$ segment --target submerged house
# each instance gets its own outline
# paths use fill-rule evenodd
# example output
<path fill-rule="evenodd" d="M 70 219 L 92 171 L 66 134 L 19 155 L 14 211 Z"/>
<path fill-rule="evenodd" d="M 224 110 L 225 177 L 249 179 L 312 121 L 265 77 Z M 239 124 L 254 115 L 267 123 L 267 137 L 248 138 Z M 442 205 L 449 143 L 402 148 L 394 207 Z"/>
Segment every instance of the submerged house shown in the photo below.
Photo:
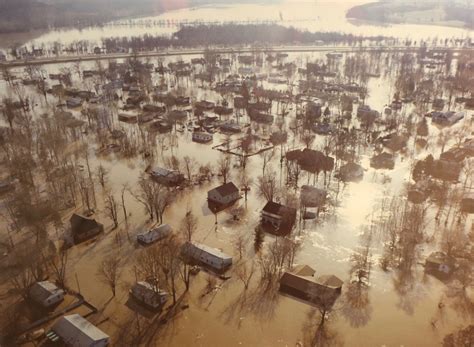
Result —
<path fill-rule="evenodd" d="M 31 300 L 45 308 L 51 307 L 64 300 L 64 291 L 56 286 L 55 284 L 48 281 L 40 281 L 42 282 L 37 282 L 32 285 L 29 291 L 29 297 Z"/>
<path fill-rule="evenodd" d="M 215 203 L 221 205 L 228 205 L 236 201 L 240 198 L 239 190 L 232 181 L 225 184 L 208 191 L 208 202 Z"/>
<path fill-rule="evenodd" d="M 133 286 L 130 290 L 130 295 L 138 301 L 148 307 L 153 309 L 157 309 L 163 306 L 166 302 L 168 298 L 168 293 L 145 281 L 139 281 L 133 285 Z"/>
<path fill-rule="evenodd" d="M 150 173 L 151 176 L 156 182 L 167 185 L 177 185 L 183 182 L 184 180 L 184 175 L 175 170 L 170 170 L 165 168 L 157 167 L 153 169 L 152 169 Z"/>
<path fill-rule="evenodd" d="M 342 290 L 343 281 L 336 276 L 332 275 L 325 275 L 314 278 L 315 270 L 306 265 L 301 265 L 294 268 L 294 271 L 284 273 L 280 280 L 280 291 L 303 300 L 317 304 L 332 305 L 340 294 Z"/>
<path fill-rule="evenodd" d="M 272 201 L 269 201 L 264 207 L 261 212 L 261 223 L 264 225 L 269 225 L 278 230 L 284 229 L 289 231 L 293 226 L 295 222 L 296 218 L 296 208 L 288 207 Z"/>
<path fill-rule="evenodd" d="M 464 112 L 459 112 L 449 111 L 447 112 L 437 112 L 432 114 L 432 122 L 441 125 L 449 126 L 454 124 L 460 120 L 464 118 Z"/>
<path fill-rule="evenodd" d="M 454 260 L 447 255 L 443 252 L 438 251 L 432 253 L 426 258 L 425 263 L 425 271 L 432 273 L 436 275 L 449 275 L 454 269 Z"/>
<path fill-rule="evenodd" d="M 109 343 L 109 336 L 107 335 L 101 330 L 88 321 L 79 314 L 71 314 L 73 315 L 64 316 L 55 323 L 52 329 L 52 333 L 47 333 L 47 335 L 50 340 L 55 342 L 59 340 L 66 346 L 79 347 L 106 347 Z"/>
<path fill-rule="evenodd" d="M 137 242 L 147 245 L 156 242 L 165 238 L 171 234 L 172 232 L 172 228 L 167 224 L 162 224 L 147 231 L 143 233 L 138 234 L 137 237 Z"/>
<path fill-rule="evenodd" d="M 83 99 L 75 97 L 71 97 L 66 100 L 66 104 L 68 108 L 76 108 L 82 106 L 83 102 Z"/>
<path fill-rule="evenodd" d="M 461 208 L 462 212 L 467 213 L 474 213 L 474 192 L 468 192 L 464 194 L 461 201 Z"/>
<path fill-rule="evenodd" d="M 393 169 L 395 165 L 394 156 L 395 155 L 385 152 L 382 153 L 374 156 L 370 159 L 370 165 L 372 168 L 379 169 Z"/>
<path fill-rule="evenodd" d="M 213 135 L 209 133 L 203 132 L 193 132 L 192 135 L 192 141 L 194 142 L 203 143 L 207 143 L 212 141 L 213 139 Z"/>
<path fill-rule="evenodd" d="M 71 230 L 73 237 L 75 243 L 81 242 L 93 237 L 104 231 L 104 227 L 103 224 L 97 222 L 95 219 L 75 213 L 70 217 Z"/>
<path fill-rule="evenodd" d="M 182 255 L 186 258 L 188 262 L 202 264 L 207 266 L 217 271 L 223 271 L 229 268 L 232 264 L 232 257 L 226 254 L 219 250 L 202 244 L 188 242 L 183 245 L 182 250 Z"/>
<path fill-rule="evenodd" d="M 364 172 L 363 168 L 359 165 L 355 163 L 351 162 L 348 163 L 340 167 L 338 175 L 338 178 L 345 182 L 355 182 L 359 181 L 363 178 Z"/>

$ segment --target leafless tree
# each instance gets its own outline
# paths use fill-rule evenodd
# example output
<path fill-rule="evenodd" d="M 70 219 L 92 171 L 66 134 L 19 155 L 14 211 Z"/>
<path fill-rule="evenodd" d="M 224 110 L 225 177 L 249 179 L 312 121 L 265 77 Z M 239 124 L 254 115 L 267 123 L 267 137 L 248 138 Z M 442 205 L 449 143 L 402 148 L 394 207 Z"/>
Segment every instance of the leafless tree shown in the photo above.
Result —
<path fill-rule="evenodd" d="M 113 194 L 111 192 L 106 195 L 105 200 L 105 210 L 109 218 L 113 221 L 115 230 L 118 226 L 118 205 Z"/>
<path fill-rule="evenodd" d="M 105 186 L 107 179 L 108 171 L 101 163 L 97 168 L 97 177 L 103 189 Z"/>
<path fill-rule="evenodd" d="M 236 251 L 239 255 L 239 259 L 242 259 L 242 255 L 245 250 L 246 245 L 246 241 L 245 236 L 243 233 L 240 233 L 236 235 L 233 241 L 233 244 Z"/>
<path fill-rule="evenodd" d="M 247 290 L 249 286 L 251 280 L 255 272 L 255 265 L 254 261 L 251 261 L 250 267 L 247 263 L 248 262 L 243 262 L 237 265 L 235 272 L 237 276 L 238 279 L 243 283 L 245 291 L 246 290 Z"/>
<path fill-rule="evenodd" d="M 187 209 L 184 219 L 182 220 L 180 229 L 183 234 L 186 241 L 191 242 L 192 238 L 194 234 L 197 230 L 198 224 L 198 220 L 191 209 Z"/>
<path fill-rule="evenodd" d="M 56 281 L 61 288 L 66 288 L 66 280 L 68 260 L 68 252 L 65 247 L 61 247 L 57 253 L 47 259 L 47 263 L 49 267 L 52 271 L 56 279 Z"/>
<path fill-rule="evenodd" d="M 269 172 L 264 176 L 258 177 L 257 182 L 257 187 L 259 195 L 264 198 L 268 201 L 274 201 L 278 193 L 278 185 L 275 172 Z"/>
<path fill-rule="evenodd" d="M 272 148 L 271 150 L 267 150 L 263 152 L 259 153 L 262 158 L 262 176 L 265 176 L 267 166 L 271 161 L 274 155 L 274 152 Z"/>
<path fill-rule="evenodd" d="M 112 255 L 106 259 L 102 261 L 102 262 L 97 272 L 97 276 L 102 282 L 110 287 L 113 296 L 115 297 L 116 293 L 116 287 L 118 283 L 120 275 L 120 258 L 116 255 Z"/>
<path fill-rule="evenodd" d="M 225 155 L 218 160 L 217 165 L 217 170 L 219 174 L 222 178 L 223 179 L 223 183 L 226 184 L 228 179 L 230 175 L 231 167 L 231 159 L 229 155 Z"/>
<path fill-rule="evenodd" d="M 195 159 L 188 156 L 184 156 L 183 160 L 183 164 L 184 170 L 186 174 L 188 180 L 190 181 L 192 180 L 192 176 L 196 166 L 196 161 Z"/>

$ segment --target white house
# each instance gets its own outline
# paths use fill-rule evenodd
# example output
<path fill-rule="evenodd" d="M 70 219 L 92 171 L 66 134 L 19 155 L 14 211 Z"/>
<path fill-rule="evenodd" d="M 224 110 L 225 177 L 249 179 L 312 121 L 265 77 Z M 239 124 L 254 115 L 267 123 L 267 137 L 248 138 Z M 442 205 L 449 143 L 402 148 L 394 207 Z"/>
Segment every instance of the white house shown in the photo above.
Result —
<path fill-rule="evenodd" d="M 203 132 L 193 132 L 192 135 L 192 141 L 200 143 L 207 143 L 212 141 L 213 139 L 213 135 L 209 133 Z"/>
<path fill-rule="evenodd" d="M 146 232 L 138 234 L 137 237 L 137 241 L 140 243 L 146 244 L 150 244 L 163 239 L 172 233 L 172 228 L 167 224 L 162 224 L 162 225 L 155 227 L 151 229 Z"/>
<path fill-rule="evenodd" d="M 183 245 L 182 250 L 182 254 L 186 257 L 188 257 L 190 261 L 201 263 L 210 267 L 215 270 L 220 271 L 224 270 L 228 268 L 232 265 L 232 257 L 218 250 L 202 244 L 188 242 Z"/>
<path fill-rule="evenodd" d="M 208 191 L 208 201 L 216 203 L 222 205 L 227 205 L 234 202 L 240 198 L 239 190 L 232 181 L 225 184 Z"/>
<path fill-rule="evenodd" d="M 155 287 L 151 284 L 144 281 L 140 281 L 135 284 L 130 291 L 130 295 L 143 304 L 153 309 L 156 309 L 162 306 L 166 302 L 168 297 L 168 293 L 160 289 Z"/>
<path fill-rule="evenodd" d="M 31 286 L 29 292 L 29 296 L 31 300 L 44 307 L 48 308 L 64 300 L 64 291 L 56 286 L 56 285 L 48 281 L 43 281 L 41 282 L 37 282 Z"/>
<path fill-rule="evenodd" d="M 109 336 L 78 314 L 71 314 L 73 315 L 64 316 L 57 321 L 51 330 L 63 341 L 65 345 L 75 347 L 103 347 L 109 345 Z M 47 334 L 51 338 L 55 338 Z"/>

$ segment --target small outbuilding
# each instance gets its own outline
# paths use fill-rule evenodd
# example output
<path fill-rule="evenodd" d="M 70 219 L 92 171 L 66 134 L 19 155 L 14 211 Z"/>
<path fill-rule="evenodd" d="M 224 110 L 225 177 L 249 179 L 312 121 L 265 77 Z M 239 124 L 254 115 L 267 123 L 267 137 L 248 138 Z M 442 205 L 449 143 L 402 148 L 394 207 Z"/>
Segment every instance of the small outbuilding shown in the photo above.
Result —
<path fill-rule="evenodd" d="M 145 281 L 139 281 L 132 287 L 130 291 L 130 295 L 138 301 L 148 307 L 152 309 L 157 309 L 163 306 L 166 302 L 168 298 L 168 293 L 149 283 Z"/>
<path fill-rule="evenodd" d="M 153 169 L 152 169 L 150 173 L 151 176 L 156 182 L 167 185 L 177 185 L 184 181 L 184 175 L 175 170 L 170 170 L 165 168 L 157 167 Z"/>
<path fill-rule="evenodd" d="M 204 143 L 212 142 L 213 138 L 213 135 L 209 133 L 203 132 L 193 132 L 192 135 L 192 140 L 193 142 Z"/>
<path fill-rule="evenodd" d="M 56 286 L 55 284 L 48 281 L 40 281 L 42 282 L 37 282 L 32 285 L 29 291 L 29 297 L 31 300 L 45 308 L 49 308 L 55 305 L 64 300 L 64 291 Z"/>
<path fill-rule="evenodd" d="M 155 227 L 151 229 L 146 232 L 138 234 L 137 237 L 137 242 L 147 245 L 148 245 L 163 239 L 170 235 L 172 232 L 172 228 L 167 224 L 162 224 L 162 225 Z"/>
<path fill-rule="evenodd" d="M 426 258 L 425 263 L 425 271 L 431 273 L 435 275 L 441 275 L 446 276 L 451 274 L 454 269 L 454 260 L 447 255 L 447 254 L 443 252 L 438 251 L 432 253 Z"/>

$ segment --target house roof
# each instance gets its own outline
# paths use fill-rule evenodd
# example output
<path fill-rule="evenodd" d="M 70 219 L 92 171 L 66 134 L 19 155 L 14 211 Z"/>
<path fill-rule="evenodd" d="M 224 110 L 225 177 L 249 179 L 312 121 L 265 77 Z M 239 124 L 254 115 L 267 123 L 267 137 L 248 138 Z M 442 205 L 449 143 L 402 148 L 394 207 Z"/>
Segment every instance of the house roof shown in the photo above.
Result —
<path fill-rule="evenodd" d="M 272 201 L 269 201 L 264 207 L 262 211 L 268 213 L 276 215 L 281 216 L 285 215 L 286 213 L 291 214 L 296 213 L 296 211 L 294 208 L 288 207 Z"/>
<path fill-rule="evenodd" d="M 44 281 L 40 282 L 37 282 L 33 284 L 29 291 L 30 295 L 31 298 L 37 301 L 43 301 L 47 299 L 52 295 L 56 294 L 59 291 L 61 291 L 57 286 L 52 283 L 48 281 Z"/>
<path fill-rule="evenodd" d="M 210 247 L 206 245 L 194 242 L 193 243 L 187 242 L 184 246 L 184 250 L 185 252 L 189 252 L 188 255 L 195 255 L 196 253 L 203 252 L 216 257 L 223 260 L 228 260 L 228 259 L 232 260 L 232 257 L 221 251 L 217 249 Z"/>
<path fill-rule="evenodd" d="M 278 215 L 280 214 L 280 210 L 282 206 L 282 205 L 272 201 L 268 201 L 266 205 L 264 206 L 263 211 L 269 213 L 273 214 Z"/>
<path fill-rule="evenodd" d="M 99 223 L 93 218 L 88 217 L 75 213 L 70 217 L 71 228 L 73 233 L 80 233 L 89 231 L 98 227 L 100 227 L 103 225 Z"/>
<path fill-rule="evenodd" d="M 315 274 L 315 270 L 314 269 L 307 265 L 299 265 L 294 268 L 293 273 L 300 276 L 312 276 Z"/>
<path fill-rule="evenodd" d="M 231 195 L 239 192 L 239 190 L 232 181 L 227 183 L 222 185 L 211 190 L 212 191 L 217 191 L 222 197 Z"/>
<path fill-rule="evenodd" d="M 437 251 L 430 254 L 426 259 L 426 261 L 432 263 L 437 264 L 441 264 L 439 265 L 445 264 L 449 262 L 448 257 L 444 252 Z"/>
<path fill-rule="evenodd" d="M 319 277 L 316 280 L 318 283 L 327 287 L 334 288 L 339 288 L 342 286 L 343 282 L 343 281 L 336 276 L 334 275 L 323 275 Z"/>
<path fill-rule="evenodd" d="M 76 347 L 88 347 L 94 344 L 95 342 L 110 338 L 105 333 L 78 314 L 71 314 L 73 315 L 64 316 L 58 320 L 53 327 L 53 331 L 57 334 L 69 345 Z"/>

